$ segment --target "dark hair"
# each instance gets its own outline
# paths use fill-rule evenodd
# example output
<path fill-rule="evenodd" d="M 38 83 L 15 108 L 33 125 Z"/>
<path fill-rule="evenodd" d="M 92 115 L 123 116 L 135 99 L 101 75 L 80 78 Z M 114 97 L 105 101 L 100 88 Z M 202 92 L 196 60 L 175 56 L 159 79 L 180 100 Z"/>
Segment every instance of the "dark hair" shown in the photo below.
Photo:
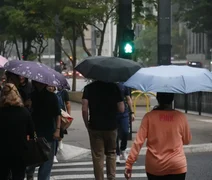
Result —
<path fill-rule="evenodd" d="M 153 109 L 156 110 L 164 110 L 168 108 L 170 109 L 170 107 L 169 107 L 172 103 L 174 99 L 174 94 L 172 93 L 159 93 L 161 92 L 157 93 L 156 98 L 158 102 L 159 105 Z"/>

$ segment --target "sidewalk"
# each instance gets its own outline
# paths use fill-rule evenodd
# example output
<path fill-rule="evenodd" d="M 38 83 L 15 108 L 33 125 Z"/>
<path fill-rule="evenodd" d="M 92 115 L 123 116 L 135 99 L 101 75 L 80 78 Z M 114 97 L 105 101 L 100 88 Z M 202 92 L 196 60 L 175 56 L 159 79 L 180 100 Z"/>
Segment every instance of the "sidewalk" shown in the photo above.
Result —
<path fill-rule="evenodd" d="M 76 103 L 72 103 L 72 115 L 74 118 L 73 124 L 71 126 L 68 130 L 68 135 L 66 135 L 63 141 L 64 145 L 65 144 L 63 152 L 61 152 L 59 159 L 68 160 L 76 158 L 81 158 L 90 154 L 90 147 L 88 134 L 83 121 L 81 114 L 81 105 Z M 207 116 L 202 116 L 191 114 L 186 114 L 191 129 L 192 135 L 192 140 L 191 145 L 187 146 L 185 146 L 185 152 L 203 152 L 212 151 L 212 118 Z M 146 112 L 146 108 L 144 107 L 137 107 L 136 116 L 136 118 L 132 125 L 133 131 L 133 139 L 135 138 L 137 130 L 140 125 L 143 116 Z M 133 142 L 133 140 L 128 142 L 128 150 L 130 150 L 130 148 Z M 144 144 L 144 147 L 140 153 L 141 154 L 145 154 L 146 149 Z"/>

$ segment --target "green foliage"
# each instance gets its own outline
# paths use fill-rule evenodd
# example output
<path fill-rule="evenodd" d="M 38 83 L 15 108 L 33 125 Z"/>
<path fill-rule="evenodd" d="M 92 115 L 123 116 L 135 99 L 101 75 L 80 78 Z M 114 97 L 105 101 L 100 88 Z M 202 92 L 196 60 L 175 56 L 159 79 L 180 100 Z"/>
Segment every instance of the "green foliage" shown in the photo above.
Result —
<path fill-rule="evenodd" d="M 175 2 L 177 4 L 179 8 L 177 13 L 175 15 L 176 19 L 186 23 L 187 27 L 197 33 L 212 33 L 212 1 L 210 0 L 174 0 L 174 4 Z"/>
<path fill-rule="evenodd" d="M 135 48 L 134 59 L 138 60 L 136 61 L 141 61 L 146 64 L 149 65 L 156 65 L 157 61 L 157 27 L 155 26 L 148 26 L 150 27 L 146 27 L 145 30 L 142 30 L 139 36 L 135 41 Z"/>
<path fill-rule="evenodd" d="M 157 20 L 157 18 L 153 13 L 153 9 L 156 9 L 157 11 L 157 0 L 134 0 L 133 3 L 134 8 L 133 15 L 133 22 L 136 23 L 144 25 L 149 25 L 156 24 Z"/>
<path fill-rule="evenodd" d="M 143 30 L 141 32 L 139 36 L 135 41 L 135 50 L 134 59 L 137 61 L 141 61 L 145 64 L 150 66 L 158 64 L 157 63 L 157 26 L 148 26 Z M 172 28 L 172 45 L 173 43 L 172 52 L 172 56 L 174 56 L 176 60 L 177 59 L 184 59 L 186 55 L 186 33 L 184 28 L 183 27 L 180 31 L 179 24 L 175 24 Z"/>
<path fill-rule="evenodd" d="M 36 39 L 39 34 L 44 34 L 46 29 L 45 24 L 45 19 L 43 18 L 43 14 L 39 13 L 37 13 L 32 9 L 29 8 L 29 5 L 27 0 L 5 0 L 5 4 L 4 6 L 0 8 L 0 21 L 3 22 L 3 26 L 4 28 L 2 34 L 3 35 L 6 33 L 13 37 L 13 39 L 21 40 L 24 45 L 23 46 L 23 52 L 22 52 L 26 60 L 27 58 L 31 59 L 30 57 L 33 53 L 31 49 L 33 41 Z M 35 0 L 36 3 L 39 0 Z"/>

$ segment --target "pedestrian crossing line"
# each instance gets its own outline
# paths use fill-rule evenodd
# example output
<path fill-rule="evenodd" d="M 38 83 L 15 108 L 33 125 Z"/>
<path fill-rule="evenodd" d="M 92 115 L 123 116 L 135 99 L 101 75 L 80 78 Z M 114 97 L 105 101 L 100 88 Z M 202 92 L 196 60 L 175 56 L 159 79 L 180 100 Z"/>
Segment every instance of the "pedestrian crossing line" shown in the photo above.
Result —
<path fill-rule="evenodd" d="M 63 180 L 78 179 L 76 180 L 83 179 L 95 179 L 95 178 L 93 174 L 77 174 L 73 175 L 67 175 L 53 176 L 52 175 L 51 180 Z M 147 178 L 146 173 L 132 173 L 132 178 L 146 178 L 146 176 Z M 124 174 L 124 173 L 120 174 L 116 174 L 116 179 L 123 178 L 125 179 Z M 34 179 L 35 180 L 37 180 L 36 176 Z M 106 175 L 104 175 L 104 178 L 106 178 Z"/>
<path fill-rule="evenodd" d="M 52 171 L 52 173 L 56 172 L 54 173 L 59 172 L 76 172 L 89 171 L 93 171 L 93 170 L 92 166 L 91 168 L 71 168 L 57 169 L 52 169 L 51 173 Z M 136 166 L 132 168 L 135 170 L 142 170 L 146 168 L 143 166 Z M 116 170 L 123 170 L 126 168 L 124 167 L 118 167 L 117 165 Z M 103 169 L 106 170 L 106 168 Z M 37 172 L 36 170 L 35 172 Z"/>
<path fill-rule="evenodd" d="M 53 164 L 53 167 L 51 173 L 51 180 L 65 180 L 78 179 L 76 180 L 85 179 L 96 179 L 94 178 L 93 169 L 93 163 L 92 161 L 82 162 L 84 161 L 80 162 L 69 162 L 57 163 Z M 142 178 L 146 179 L 145 166 L 134 165 L 133 168 L 132 178 Z M 122 160 L 120 165 L 117 165 L 116 170 L 116 179 L 124 179 L 125 162 L 126 161 Z M 38 180 L 37 179 L 38 168 L 36 168 L 34 180 Z M 104 165 L 104 171 L 106 171 L 106 167 Z M 106 177 L 106 172 L 105 174 L 105 179 Z"/>
<path fill-rule="evenodd" d="M 93 162 L 91 161 L 87 161 L 89 162 L 78 162 L 64 163 L 57 163 L 53 164 L 53 167 L 68 166 L 76 166 L 89 165 L 93 165 Z M 125 163 L 125 160 L 122 160 L 119 162 L 124 163 Z M 103 163 L 106 164 L 106 162 Z"/>

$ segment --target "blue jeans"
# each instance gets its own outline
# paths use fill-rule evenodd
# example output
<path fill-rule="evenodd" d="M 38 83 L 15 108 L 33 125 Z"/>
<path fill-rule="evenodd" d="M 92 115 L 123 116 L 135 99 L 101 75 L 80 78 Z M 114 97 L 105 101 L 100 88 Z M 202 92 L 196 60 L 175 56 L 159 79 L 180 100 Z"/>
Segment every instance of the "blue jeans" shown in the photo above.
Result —
<path fill-rule="evenodd" d="M 53 142 L 48 142 L 51 147 L 51 153 L 50 160 L 47 161 L 40 166 L 39 165 L 38 176 L 38 180 L 50 180 L 51 171 L 53 164 L 54 155 L 55 153 L 56 141 L 51 141 Z M 29 166 L 31 167 L 27 167 L 26 174 L 30 176 L 33 176 L 34 172 L 36 167 L 34 166 Z"/>
<path fill-rule="evenodd" d="M 121 117 L 117 118 L 118 124 L 118 134 L 116 142 L 117 145 L 116 152 L 117 155 L 120 155 L 120 151 L 122 151 L 126 150 L 127 146 L 128 137 L 129 131 L 129 116 L 125 116 L 127 117 Z M 121 140 L 121 142 L 118 141 Z"/>

